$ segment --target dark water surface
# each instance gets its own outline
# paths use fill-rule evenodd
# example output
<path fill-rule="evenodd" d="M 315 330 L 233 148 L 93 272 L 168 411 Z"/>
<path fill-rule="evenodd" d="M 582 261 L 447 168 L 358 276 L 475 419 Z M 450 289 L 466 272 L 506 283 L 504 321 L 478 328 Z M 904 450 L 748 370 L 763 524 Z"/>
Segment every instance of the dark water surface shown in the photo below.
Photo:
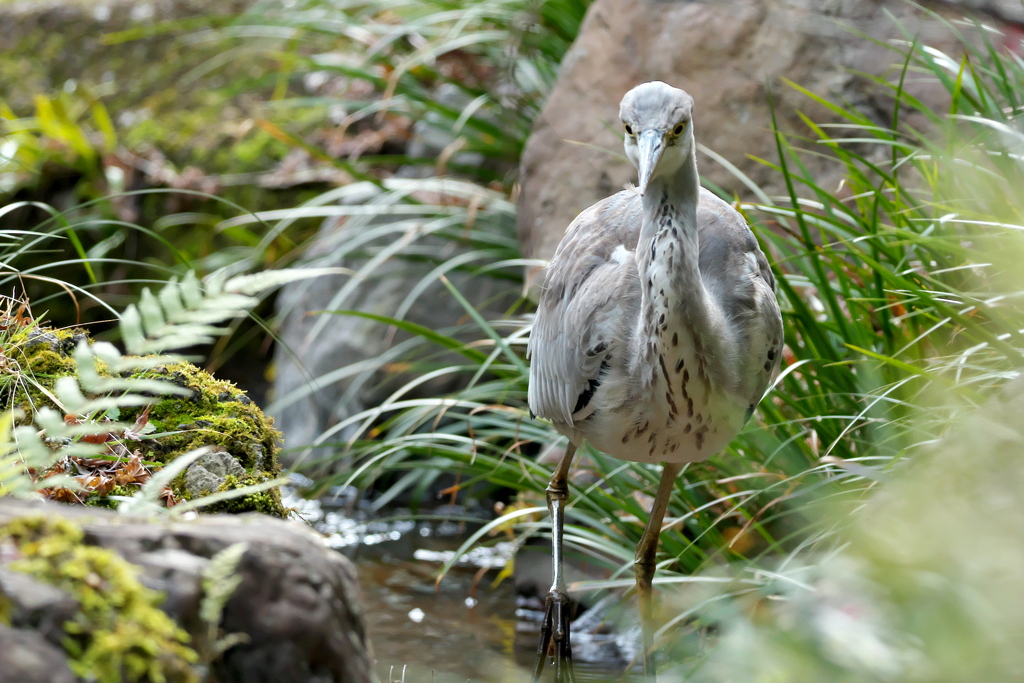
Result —
<path fill-rule="evenodd" d="M 434 572 L 437 568 L 413 560 L 394 564 L 365 560 L 357 563 L 367 614 L 367 622 L 377 661 L 377 669 L 382 681 L 402 679 L 403 667 L 406 681 L 511 681 L 527 679 L 527 673 L 515 664 L 516 604 L 510 585 L 492 589 L 489 585 L 494 572 L 473 591 L 473 573 L 461 571 L 451 574 L 434 590 Z"/>
<path fill-rule="evenodd" d="M 529 680 L 528 662 L 516 665 L 516 598 L 511 578 L 494 587 L 494 580 L 512 552 L 511 543 L 501 543 L 493 550 L 479 548 L 437 583 L 438 570 L 463 542 L 468 526 L 457 521 L 400 519 L 399 515 L 377 520 L 362 512 L 344 509 L 344 500 L 307 501 L 291 496 L 285 504 L 298 509 L 303 518 L 327 537 L 327 543 L 353 560 L 358 571 L 367 625 L 381 682 L 404 680 L 408 683 L 484 681 L 488 682 Z"/>

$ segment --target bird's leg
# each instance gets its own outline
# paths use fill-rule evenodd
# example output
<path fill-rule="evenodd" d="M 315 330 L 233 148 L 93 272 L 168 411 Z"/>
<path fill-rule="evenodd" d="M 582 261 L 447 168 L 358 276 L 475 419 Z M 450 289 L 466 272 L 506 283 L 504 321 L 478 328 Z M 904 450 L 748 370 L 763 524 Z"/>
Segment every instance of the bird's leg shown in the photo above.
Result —
<path fill-rule="evenodd" d="M 564 507 L 568 497 L 568 472 L 577 447 L 570 443 L 554 472 L 546 491 L 546 497 L 552 525 L 552 553 L 553 583 L 545 601 L 545 612 L 541 629 L 538 657 L 532 683 L 537 683 L 544 667 L 547 657 L 554 656 L 556 679 L 559 683 L 573 683 L 570 642 L 570 602 L 566 591 L 563 570 L 562 543 L 564 516 Z"/>
<path fill-rule="evenodd" d="M 641 613 L 643 660 L 645 677 L 652 681 L 656 678 L 653 638 L 654 631 L 653 618 L 653 591 L 652 584 L 656 563 L 656 553 L 662 525 L 675 480 L 682 468 L 681 464 L 666 463 L 664 467 L 663 473 L 647 524 L 636 549 L 634 568 Z"/>

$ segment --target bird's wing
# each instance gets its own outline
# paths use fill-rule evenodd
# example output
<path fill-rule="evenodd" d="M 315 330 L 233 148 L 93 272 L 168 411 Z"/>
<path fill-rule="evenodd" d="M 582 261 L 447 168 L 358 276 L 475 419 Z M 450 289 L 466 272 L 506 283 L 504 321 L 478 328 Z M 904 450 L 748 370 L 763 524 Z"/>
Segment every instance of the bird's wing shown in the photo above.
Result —
<path fill-rule="evenodd" d="M 779 367 L 783 338 L 781 317 L 775 293 L 775 281 L 767 260 L 743 217 L 731 206 L 707 190 L 702 188 L 697 219 L 700 245 L 699 266 L 706 289 L 732 324 L 730 328 L 738 331 L 737 346 L 738 377 L 743 385 L 737 389 L 748 395 L 754 405 L 759 401 Z"/>
<path fill-rule="evenodd" d="M 587 405 L 601 379 L 602 367 L 627 344 L 628 328 L 624 321 L 634 320 L 641 296 L 634 254 L 642 221 L 642 202 L 633 192 L 624 191 L 597 203 L 582 212 L 569 227 L 548 269 L 528 349 L 530 360 L 529 404 L 533 414 L 571 425 L 589 414 Z"/>

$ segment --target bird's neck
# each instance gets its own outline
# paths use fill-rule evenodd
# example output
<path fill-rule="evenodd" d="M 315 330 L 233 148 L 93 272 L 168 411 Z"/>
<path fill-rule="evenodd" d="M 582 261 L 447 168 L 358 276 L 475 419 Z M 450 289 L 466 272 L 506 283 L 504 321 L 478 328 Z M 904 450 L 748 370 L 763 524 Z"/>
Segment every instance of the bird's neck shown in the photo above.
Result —
<path fill-rule="evenodd" d="M 695 157 L 692 153 L 675 173 L 659 176 L 651 180 L 643 197 L 643 222 L 637 249 L 639 270 L 642 275 L 650 272 L 652 268 L 674 279 L 679 278 L 686 280 L 700 277 L 698 267 L 699 245 L 696 216 L 700 189 Z M 647 295 L 651 286 L 650 278 L 642 276 L 642 288 Z"/>
<path fill-rule="evenodd" d="M 643 222 L 637 248 L 637 262 L 641 286 L 641 308 L 633 341 L 634 373 L 644 381 L 657 381 L 657 376 L 646 380 L 645 369 L 662 367 L 667 375 L 666 362 L 673 367 L 689 358 L 704 357 L 716 329 L 711 318 L 711 306 L 699 268 L 699 241 L 697 225 L 697 206 L 700 191 L 695 160 L 691 155 L 676 173 L 657 177 L 650 182 L 643 198 Z"/>

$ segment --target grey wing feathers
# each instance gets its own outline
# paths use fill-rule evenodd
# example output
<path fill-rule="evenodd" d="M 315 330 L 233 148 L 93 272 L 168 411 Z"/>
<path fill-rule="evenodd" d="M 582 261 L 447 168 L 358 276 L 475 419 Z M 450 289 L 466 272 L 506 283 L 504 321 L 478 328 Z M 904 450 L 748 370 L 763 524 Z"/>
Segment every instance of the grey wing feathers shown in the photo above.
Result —
<path fill-rule="evenodd" d="M 701 247 L 700 270 L 706 287 L 731 322 L 731 328 L 740 332 L 740 362 L 750 366 L 739 375 L 751 383 L 741 389 L 749 392 L 753 404 L 758 403 L 781 362 L 782 322 L 775 294 L 775 280 L 767 260 L 745 220 L 730 205 L 706 190 L 702 190 L 698 214 L 698 227 Z"/>
<path fill-rule="evenodd" d="M 570 225 L 548 269 L 528 349 L 530 360 L 529 405 L 534 414 L 571 425 L 584 414 L 584 409 L 574 418 L 582 397 L 599 382 L 604 359 L 624 343 L 624 324 L 637 309 L 639 298 L 639 288 L 633 256 L 641 224 L 642 212 L 639 198 L 628 192 L 621 192 L 588 208 Z"/>

